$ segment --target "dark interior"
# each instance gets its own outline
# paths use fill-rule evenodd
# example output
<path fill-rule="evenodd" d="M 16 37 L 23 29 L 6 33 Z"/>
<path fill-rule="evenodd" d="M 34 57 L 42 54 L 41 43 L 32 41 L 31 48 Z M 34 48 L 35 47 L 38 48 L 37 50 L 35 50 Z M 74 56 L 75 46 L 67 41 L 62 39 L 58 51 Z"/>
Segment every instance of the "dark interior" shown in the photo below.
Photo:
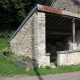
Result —
<path fill-rule="evenodd" d="M 73 17 L 71 17 L 59 15 L 54 14 L 46 13 L 46 53 L 50 53 L 51 57 L 53 56 L 54 58 L 55 59 L 57 55 L 56 56 L 56 51 L 63 51 L 64 49 L 64 39 L 68 36 L 72 36 L 72 21 Z M 76 24 L 75 30 L 78 30 L 80 27 L 80 20 L 79 19 L 75 19 L 75 26 Z"/>

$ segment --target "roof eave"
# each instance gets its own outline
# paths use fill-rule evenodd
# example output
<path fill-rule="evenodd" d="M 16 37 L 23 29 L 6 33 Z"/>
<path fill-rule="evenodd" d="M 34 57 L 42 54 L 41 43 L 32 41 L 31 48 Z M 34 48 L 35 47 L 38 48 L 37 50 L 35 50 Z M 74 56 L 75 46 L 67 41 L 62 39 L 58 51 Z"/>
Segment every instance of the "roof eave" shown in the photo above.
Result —
<path fill-rule="evenodd" d="M 71 13 L 71 12 L 59 9 L 50 7 L 48 6 L 37 4 L 32 10 L 29 14 L 24 20 L 19 27 L 12 36 L 9 40 L 8 43 L 11 41 L 18 32 L 22 27 L 25 23 L 31 16 L 36 10 L 43 12 L 44 12 L 47 13 L 45 12 L 50 13 L 57 14 L 70 17 L 73 18 L 80 18 L 80 15 L 75 13 Z"/>
<path fill-rule="evenodd" d="M 45 12 L 57 14 L 69 17 L 74 18 L 80 18 L 80 14 L 78 14 L 64 10 L 51 7 L 43 5 L 40 5 L 38 8 L 38 10 Z"/>
<path fill-rule="evenodd" d="M 60 9 L 55 8 L 43 5 L 40 5 L 38 8 L 39 11 L 51 13 L 57 14 L 61 15 L 62 14 L 62 10 Z"/>

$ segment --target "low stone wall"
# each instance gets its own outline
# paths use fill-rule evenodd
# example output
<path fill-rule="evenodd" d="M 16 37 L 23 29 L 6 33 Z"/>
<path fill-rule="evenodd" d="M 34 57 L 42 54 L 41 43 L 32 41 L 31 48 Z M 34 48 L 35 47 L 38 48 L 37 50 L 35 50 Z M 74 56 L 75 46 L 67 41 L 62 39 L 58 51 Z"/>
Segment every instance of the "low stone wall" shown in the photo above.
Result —
<path fill-rule="evenodd" d="M 58 66 L 65 65 L 75 65 L 80 64 L 80 51 L 58 51 L 57 54 L 57 64 Z"/>
<path fill-rule="evenodd" d="M 20 67 L 21 67 L 27 70 L 33 69 L 37 66 L 36 65 L 34 61 L 28 62 L 24 62 L 16 60 L 15 63 L 16 64 Z"/>
<path fill-rule="evenodd" d="M 37 57 L 37 63 L 39 67 L 51 66 L 50 65 L 50 53 L 46 53 L 46 56 L 43 56 Z"/>
<path fill-rule="evenodd" d="M 15 60 L 14 59 L 10 57 L 4 56 L 5 57 L 9 60 L 13 62 L 20 67 L 21 67 L 27 70 L 35 69 L 36 67 L 36 61 L 31 61 L 33 60 L 29 61 L 25 61 Z"/>

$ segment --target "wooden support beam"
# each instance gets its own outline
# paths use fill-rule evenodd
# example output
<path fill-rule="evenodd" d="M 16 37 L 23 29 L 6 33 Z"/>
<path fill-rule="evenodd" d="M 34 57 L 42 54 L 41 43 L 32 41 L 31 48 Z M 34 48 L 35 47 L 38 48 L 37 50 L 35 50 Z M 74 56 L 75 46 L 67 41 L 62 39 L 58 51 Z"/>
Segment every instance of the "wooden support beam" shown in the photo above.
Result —
<path fill-rule="evenodd" d="M 61 35 L 71 35 L 72 33 L 60 32 L 46 32 L 46 34 L 50 34 Z"/>
<path fill-rule="evenodd" d="M 61 21 L 62 17 L 59 18 L 59 19 L 48 28 L 49 29 L 59 22 Z"/>
<path fill-rule="evenodd" d="M 72 22 L 72 33 L 73 43 L 75 43 L 75 19 L 73 17 Z"/>
<path fill-rule="evenodd" d="M 38 8 L 38 10 L 45 12 L 47 12 L 57 14 L 62 15 L 62 10 L 61 9 L 53 8 L 48 6 L 42 5 L 41 4 Z"/>

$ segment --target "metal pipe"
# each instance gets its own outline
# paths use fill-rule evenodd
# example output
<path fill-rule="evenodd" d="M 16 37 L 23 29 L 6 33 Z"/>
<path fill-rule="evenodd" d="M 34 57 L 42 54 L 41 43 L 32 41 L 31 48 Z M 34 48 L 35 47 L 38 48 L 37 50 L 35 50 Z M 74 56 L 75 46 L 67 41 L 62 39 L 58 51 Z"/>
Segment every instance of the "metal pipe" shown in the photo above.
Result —
<path fill-rule="evenodd" d="M 56 0 L 53 0 L 53 1 L 50 6 L 51 7 L 52 7 L 55 1 Z"/>

